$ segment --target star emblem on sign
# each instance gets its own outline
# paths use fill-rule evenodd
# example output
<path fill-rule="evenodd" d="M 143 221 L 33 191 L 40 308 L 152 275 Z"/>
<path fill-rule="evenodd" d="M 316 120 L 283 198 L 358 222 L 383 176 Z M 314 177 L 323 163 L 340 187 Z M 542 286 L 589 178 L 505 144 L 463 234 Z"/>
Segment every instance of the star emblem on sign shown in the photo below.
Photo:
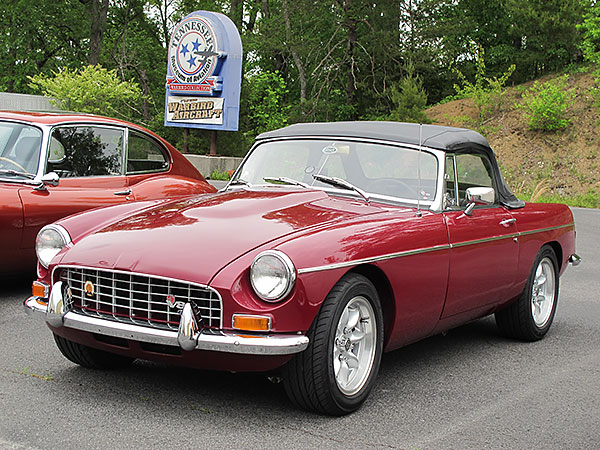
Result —
<path fill-rule="evenodd" d="M 189 17 L 176 27 L 169 45 L 169 63 L 170 73 L 181 83 L 201 83 L 213 74 L 217 66 L 217 59 L 220 54 L 216 49 L 218 48 L 214 32 L 210 25 L 201 18 Z"/>

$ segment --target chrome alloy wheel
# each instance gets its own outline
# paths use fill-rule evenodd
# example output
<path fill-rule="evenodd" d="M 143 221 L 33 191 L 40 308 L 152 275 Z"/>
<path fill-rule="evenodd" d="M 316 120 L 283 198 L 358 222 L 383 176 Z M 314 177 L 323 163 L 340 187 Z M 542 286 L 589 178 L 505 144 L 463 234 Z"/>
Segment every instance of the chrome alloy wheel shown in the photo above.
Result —
<path fill-rule="evenodd" d="M 556 291 L 556 284 L 554 267 L 552 262 L 548 257 L 544 257 L 540 262 L 537 267 L 533 281 L 531 297 L 531 310 L 533 319 L 537 327 L 541 328 L 545 326 L 552 314 Z"/>
<path fill-rule="evenodd" d="M 365 384 L 372 370 L 376 351 L 377 326 L 372 305 L 365 297 L 357 296 L 349 301 L 341 315 L 336 330 L 333 349 L 333 366 L 336 383 L 341 392 L 349 397 L 360 391 Z"/>

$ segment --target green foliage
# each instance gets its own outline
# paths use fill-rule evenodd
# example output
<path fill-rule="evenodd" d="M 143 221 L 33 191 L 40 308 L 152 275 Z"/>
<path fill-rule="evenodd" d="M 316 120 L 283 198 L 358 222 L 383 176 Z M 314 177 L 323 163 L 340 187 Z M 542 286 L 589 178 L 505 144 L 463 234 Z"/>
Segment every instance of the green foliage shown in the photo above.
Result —
<path fill-rule="evenodd" d="M 0 86 L 9 92 L 30 93 L 27 76 L 33 74 L 48 74 L 52 71 L 67 67 L 78 67 L 86 57 L 86 36 L 90 29 L 85 2 L 77 0 L 11 0 L 0 2 L 0 82 Z"/>
<path fill-rule="evenodd" d="M 390 96 L 395 108 L 390 114 L 388 118 L 390 120 L 403 122 L 426 123 L 431 123 L 431 121 L 427 116 L 424 111 L 427 105 L 427 94 L 424 89 L 421 78 L 414 74 L 414 67 L 411 63 L 407 69 L 407 75 L 396 85 L 392 85 Z"/>
<path fill-rule="evenodd" d="M 596 208 L 600 208 L 600 194 L 596 191 L 590 189 L 587 193 L 579 195 L 567 196 L 556 194 L 542 194 L 534 201 L 542 203 L 562 203 L 573 207 Z"/>
<path fill-rule="evenodd" d="M 582 57 L 576 46 L 584 32 L 575 25 L 584 22 L 584 13 L 595 9 L 589 0 L 386 0 L 371 3 L 354 1 L 316 2 L 312 0 L 231 1 L 187 0 L 111 0 L 98 59 L 103 68 L 116 70 L 119 80 L 135 80 L 143 96 L 97 112 L 140 121 L 181 148 L 200 153 L 208 151 L 210 133 L 202 130 L 163 126 L 166 46 L 175 23 L 194 10 L 212 10 L 229 15 L 240 30 L 244 49 L 244 74 L 240 110 L 240 131 L 218 133 L 218 154 L 243 156 L 254 136 L 262 131 L 295 122 L 353 120 L 359 118 L 388 118 L 391 111 L 396 120 L 426 121 L 419 115 L 425 92 L 429 102 L 435 103 L 452 93 L 458 76 L 449 67 L 455 67 L 465 78 L 457 80 L 461 90 L 469 87 L 460 81 L 473 80 L 473 94 L 480 107 L 480 120 L 467 126 L 481 127 L 485 116 L 503 100 L 485 79 L 501 82 L 508 66 L 517 64 L 509 82 L 528 81 L 548 72 L 561 70 Z M 31 93 L 33 84 L 27 78 L 36 74 L 44 77 L 85 67 L 90 53 L 92 22 L 99 24 L 92 12 L 94 2 L 87 0 L 11 0 L 0 3 L 0 88 L 9 92 Z M 482 90 L 477 78 L 478 59 L 465 57 L 474 53 L 473 42 L 479 43 L 486 56 Z M 405 61 L 413 61 L 419 80 L 406 78 Z M 75 102 L 69 109 L 80 109 Z"/>
<path fill-rule="evenodd" d="M 53 72 L 53 76 L 49 77 L 38 75 L 29 78 L 31 88 L 40 90 L 45 96 L 50 97 L 52 103 L 66 110 L 132 119 L 140 114 L 137 108 L 142 98 L 141 91 L 137 83 L 130 81 L 120 81 L 115 70 L 108 70 L 98 65 L 96 66 L 87 66 L 79 70 L 72 70 L 66 69 L 59 72 Z"/>
<path fill-rule="evenodd" d="M 246 94 L 248 114 L 248 123 L 250 127 L 248 133 L 255 136 L 263 132 L 286 126 L 289 115 L 289 106 L 284 105 L 284 97 L 287 93 L 286 83 L 278 71 L 274 72 L 263 72 L 249 77 Z"/>
<path fill-rule="evenodd" d="M 586 61 L 591 63 L 596 67 L 600 66 L 600 5 L 596 4 L 584 15 L 584 22 L 576 27 L 582 35 L 582 40 L 579 47 L 582 51 Z M 600 110 L 600 69 L 597 68 L 594 72 L 595 80 L 595 86 L 589 90 L 594 100 L 595 106 Z"/>
<path fill-rule="evenodd" d="M 216 180 L 227 181 L 231 178 L 229 172 L 227 171 L 221 171 L 217 169 L 214 169 L 210 175 L 206 178 L 213 180 Z"/>
<path fill-rule="evenodd" d="M 493 112 L 501 107 L 504 93 L 503 89 L 507 81 L 515 70 L 516 66 L 513 63 L 500 77 L 494 77 L 486 76 L 485 50 L 481 47 L 477 47 L 475 61 L 475 82 L 470 82 L 464 74 L 454 67 L 452 69 L 459 79 L 461 85 L 455 84 L 456 98 L 472 98 L 477 107 L 479 115 L 479 125 Z"/>
<path fill-rule="evenodd" d="M 595 5 L 585 14 L 583 23 L 576 27 L 581 34 L 582 40 L 579 45 L 579 47 L 582 51 L 585 60 L 597 65 L 600 65 L 600 5 Z"/>
<path fill-rule="evenodd" d="M 542 84 L 536 81 L 533 86 L 522 94 L 523 103 L 515 105 L 518 108 L 525 110 L 525 115 L 528 120 L 529 128 L 533 130 L 556 131 L 564 129 L 570 124 L 570 120 L 567 116 L 567 110 L 572 103 L 575 95 L 574 89 L 568 90 L 568 75 L 566 74 L 558 78 L 546 82 Z"/>
<path fill-rule="evenodd" d="M 478 42 L 486 51 L 488 70 L 491 75 L 500 77 L 507 66 L 514 63 L 517 67 L 511 79 L 516 84 L 537 78 L 543 74 L 559 71 L 571 63 L 579 60 L 581 54 L 576 50 L 580 36 L 575 24 L 581 23 L 584 12 L 588 9 L 591 0 L 421 0 L 426 4 L 425 17 L 430 23 L 427 29 L 429 39 L 437 39 L 440 50 L 440 58 L 454 62 L 464 74 L 474 70 L 472 62 L 464 59 L 464 55 L 471 52 L 471 42 Z"/>

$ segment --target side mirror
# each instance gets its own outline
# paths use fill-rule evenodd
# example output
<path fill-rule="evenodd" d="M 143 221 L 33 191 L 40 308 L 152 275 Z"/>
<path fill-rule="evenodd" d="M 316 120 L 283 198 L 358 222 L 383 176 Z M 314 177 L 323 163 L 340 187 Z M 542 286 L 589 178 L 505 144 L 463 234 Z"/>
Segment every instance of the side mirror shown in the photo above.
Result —
<path fill-rule="evenodd" d="M 490 187 L 472 187 L 466 189 L 466 199 L 468 203 L 464 213 L 469 216 L 471 216 L 474 208 L 478 205 L 490 205 L 494 204 L 496 195 L 494 189 Z"/>
<path fill-rule="evenodd" d="M 50 172 L 46 174 L 45 174 L 39 179 L 40 183 L 40 184 L 33 189 L 43 191 L 47 189 L 46 185 L 47 186 L 51 186 L 55 187 L 59 185 L 59 181 L 60 179 L 58 175 L 54 172 Z"/>

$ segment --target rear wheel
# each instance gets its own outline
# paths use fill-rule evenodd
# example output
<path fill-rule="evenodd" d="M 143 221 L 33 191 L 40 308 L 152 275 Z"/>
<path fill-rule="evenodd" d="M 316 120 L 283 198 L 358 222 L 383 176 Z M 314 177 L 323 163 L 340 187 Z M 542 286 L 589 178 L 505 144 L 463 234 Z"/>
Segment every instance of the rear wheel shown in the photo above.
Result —
<path fill-rule="evenodd" d="M 83 367 L 95 369 L 115 369 L 129 366 L 134 360 L 134 358 L 127 357 L 106 352 L 79 344 L 66 339 L 60 336 L 53 334 L 57 346 L 62 354 L 71 361 Z"/>
<path fill-rule="evenodd" d="M 550 328 L 556 311 L 559 289 L 559 275 L 557 259 L 553 249 L 545 245 L 539 252 L 532 267 L 531 272 L 523 292 L 517 301 L 495 314 L 496 322 L 500 330 L 509 337 L 530 341 L 534 341 L 543 338 Z"/>
<path fill-rule="evenodd" d="M 308 348 L 303 352 L 294 356 L 284 368 L 284 386 L 289 397 L 297 405 L 308 410 L 331 415 L 344 415 L 358 409 L 366 399 L 374 385 L 380 363 L 383 345 L 383 317 L 377 292 L 372 283 L 364 276 L 357 274 L 349 274 L 341 279 L 334 287 L 325 300 L 317 317 L 308 333 L 310 341 Z"/>

